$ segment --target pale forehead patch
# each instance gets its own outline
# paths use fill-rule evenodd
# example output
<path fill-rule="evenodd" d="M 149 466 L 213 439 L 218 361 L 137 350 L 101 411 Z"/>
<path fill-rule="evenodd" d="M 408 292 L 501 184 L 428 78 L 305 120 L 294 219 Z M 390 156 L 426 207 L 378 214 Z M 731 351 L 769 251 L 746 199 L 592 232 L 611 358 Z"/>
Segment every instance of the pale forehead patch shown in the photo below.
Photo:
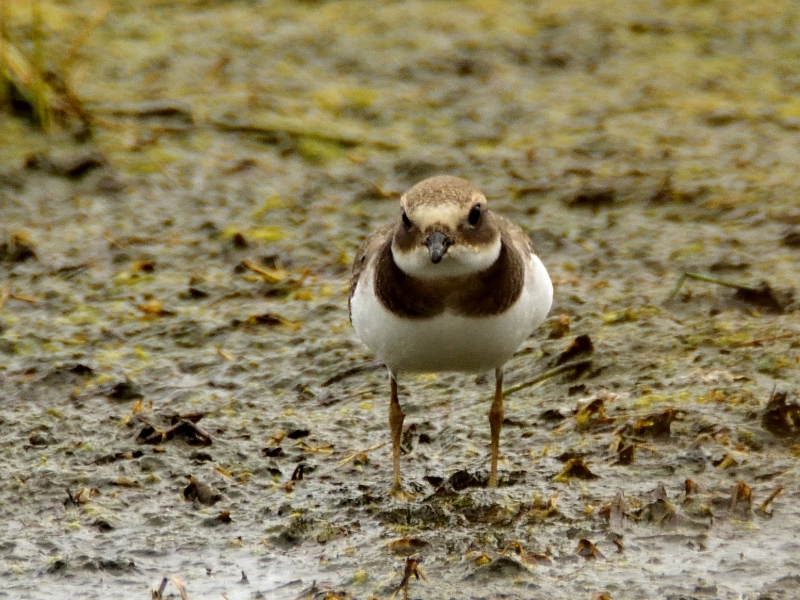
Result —
<path fill-rule="evenodd" d="M 454 230 L 467 215 L 472 207 L 479 203 L 486 204 L 486 198 L 475 186 L 468 181 L 453 177 L 441 176 L 426 180 L 418 184 L 401 197 L 401 205 L 408 216 L 420 229 L 424 230 L 437 223 L 451 226 Z"/>
<path fill-rule="evenodd" d="M 485 198 L 474 184 L 466 180 L 450 176 L 437 176 L 425 180 L 412 187 L 401 199 L 401 203 L 404 209 L 410 213 L 422 205 L 435 204 L 452 204 L 463 207 L 472 205 L 478 202 L 485 202 Z"/>
<path fill-rule="evenodd" d="M 440 224 L 449 225 L 455 229 L 460 221 L 466 216 L 464 205 L 447 202 L 449 203 L 427 204 L 421 204 L 414 207 L 408 214 L 409 218 L 423 231 L 434 224 Z"/>

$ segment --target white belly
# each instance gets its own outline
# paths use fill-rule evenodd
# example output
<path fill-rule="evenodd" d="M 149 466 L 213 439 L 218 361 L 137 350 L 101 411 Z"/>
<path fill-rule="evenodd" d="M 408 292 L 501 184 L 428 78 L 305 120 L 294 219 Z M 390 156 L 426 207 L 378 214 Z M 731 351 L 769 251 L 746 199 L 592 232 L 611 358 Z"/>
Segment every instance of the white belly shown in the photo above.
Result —
<path fill-rule="evenodd" d="M 392 373 L 409 372 L 486 372 L 503 365 L 514 353 L 520 345 L 544 320 L 552 304 L 553 289 L 548 273 L 538 257 L 532 256 L 525 273 L 525 284 L 518 300 L 505 312 L 496 316 L 476 318 L 447 313 L 428 319 L 401 318 L 388 311 L 380 302 L 373 291 L 374 274 L 371 268 L 362 274 L 351 302 L 352 322 L 357 334 L 378 357 L 383 360 Z"/>

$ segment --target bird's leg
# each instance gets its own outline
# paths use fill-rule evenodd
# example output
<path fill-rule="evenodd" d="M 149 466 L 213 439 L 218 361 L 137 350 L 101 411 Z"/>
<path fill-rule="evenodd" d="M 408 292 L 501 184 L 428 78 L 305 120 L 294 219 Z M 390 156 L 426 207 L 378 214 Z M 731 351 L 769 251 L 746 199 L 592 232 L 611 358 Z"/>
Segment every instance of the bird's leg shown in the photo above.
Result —
<path fill-rule="evenodd" d="M 502 389 L 503 381 L 503 372 L 502 367 L 497 367 L 495 371 L 496 382 L 494 399 L 489 414 L 489 419 L 491 434 L 491 462 L 489 482 L 489 487 L 493 488 L 497 487 L 497 467 L 499 451 L 499 442 L 502 423 L 504 418 Z"/>
<path fill-rule="evenodd" d="M 400 457 L 401 446 L 402 428 L 405 416 L 399 403 L 397 382 L 394 375 L 390 374 L 391 397 L 389 411 L 389 421 L 391 430 L 392 444 L 392 450 L 394 477 L 393 482 L 393 491 L 397 491 L 401 489 Z"/>
<path fill-rule="evenodd" d="M 401 442 L 403 421 L 405 416 L 399 403 L 397 382 L 394 374 L 390 373 L 391 397 L 389 411 L 389 421 L 391 430 L 393 467 L 394 475 L 392 490 L 392 494 L 395 495 L 402 492 L 401 480 L 400 463 Z"/>

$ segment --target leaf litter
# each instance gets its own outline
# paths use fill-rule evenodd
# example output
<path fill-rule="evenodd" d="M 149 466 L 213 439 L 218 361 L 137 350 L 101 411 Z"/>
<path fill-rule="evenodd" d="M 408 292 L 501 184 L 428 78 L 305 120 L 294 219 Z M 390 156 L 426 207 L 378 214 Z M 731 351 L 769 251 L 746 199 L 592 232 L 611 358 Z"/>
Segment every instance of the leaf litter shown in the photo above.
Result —
<path fill-rule="evenodd" d="M 297 597 L 450 596 L 475 581 L 489 594 L 557 598 L 696 594 L 698 586 L 728 598 L 789 589 L 796 495 L 796 300 L 796 229 L 795 98 L 776 68 L 785 49 L 776 12 L 738 1 L 722 16 L 699 4 L 671 4 L 654 17 L 591 3 L 425 6 L 395 5 L 349 12 L 347 3 L 276 3 L 257 15 L 247 5 L 148 6 L 41 2 L 40 50 L 69 59 L 37 83 L 35 48 L 24 39 L 28 16 L 11 10 L 7 36 L 23 56 L 29 96 L 12 110 L 3 105 L 0 183 L 0 332 L 4 489 L 8 593 L 102 597 L 109 591 L 82 587 L 99 569 L 113 594 L 172 584 L 180 595 Z M 499 491 L 487 490 L 487 386 L 472 376 L 407 377 L 402 467 L 417 500 L 401 505 L 389 498 L 390 473 L 382 367 L 355 341 L 347 322 L 347 264 L 361 238 L 396 213 L 397 196 L 418 179 L 441 171 L 468 176 L 483 187 L 494 208 L 528 228 L 557 286 L 551 320 L 508 363 Z M 35 128 L 49 120 L 41 101 L 49 102 L 52 134 L 44 138 Z M 712 39 L 713 53 L 689 43 L 700 33 Z M 752 32 L 752 10 L 773 27 Z M 772 89 L 769 111 L 751 91 Z M 735 110 L 724 104 L 732 90 L 742 98 Z M 333 22 L 344 35 L 319 36 Z M 657 306 L 683 278 L 673 298 Z"/>

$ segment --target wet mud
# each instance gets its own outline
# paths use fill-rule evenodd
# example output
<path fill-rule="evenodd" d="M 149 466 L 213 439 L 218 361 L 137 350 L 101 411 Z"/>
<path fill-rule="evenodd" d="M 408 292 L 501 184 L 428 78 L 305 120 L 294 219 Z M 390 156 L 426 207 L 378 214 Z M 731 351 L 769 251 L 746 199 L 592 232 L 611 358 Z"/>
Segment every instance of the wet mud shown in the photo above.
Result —
<path fill-rule="evenodd" d="M 83 111 L 56 109 L 51 134 L 40 132 L 22 105 L 0 115 L 0 516 L 0 598 L 147 598 L 153 591 L 196 598 L 549 598 L 791 598 L 799 594 L 800 397 L 798 104 L 799 8 L 790 2 L 665 2 L 642 5 L 612 2 L 207 2 L 117 2 L 75 50 L 70 50 L 98 9 L 86 2 L 42 3 L 47 67 L 61 76 Z M 364 236 L 397 213 L 397 197 L 414 182 L 440 172 L 466 177 L 484 189 L 492 208 L 526 228 L 555 283 L 552 315 L 509 362 L 498 490 L 487 489 L 492 378 L 457 375 L 403 377 L 400 382 L 405 421 L 402 468 L 413 502 L 392 500 L 387 375 L 352 333 L 347 312 L 349 263 Z M 33 52 L 27 3 L 8 5 L 9 38 L 26 54 Z"/>

